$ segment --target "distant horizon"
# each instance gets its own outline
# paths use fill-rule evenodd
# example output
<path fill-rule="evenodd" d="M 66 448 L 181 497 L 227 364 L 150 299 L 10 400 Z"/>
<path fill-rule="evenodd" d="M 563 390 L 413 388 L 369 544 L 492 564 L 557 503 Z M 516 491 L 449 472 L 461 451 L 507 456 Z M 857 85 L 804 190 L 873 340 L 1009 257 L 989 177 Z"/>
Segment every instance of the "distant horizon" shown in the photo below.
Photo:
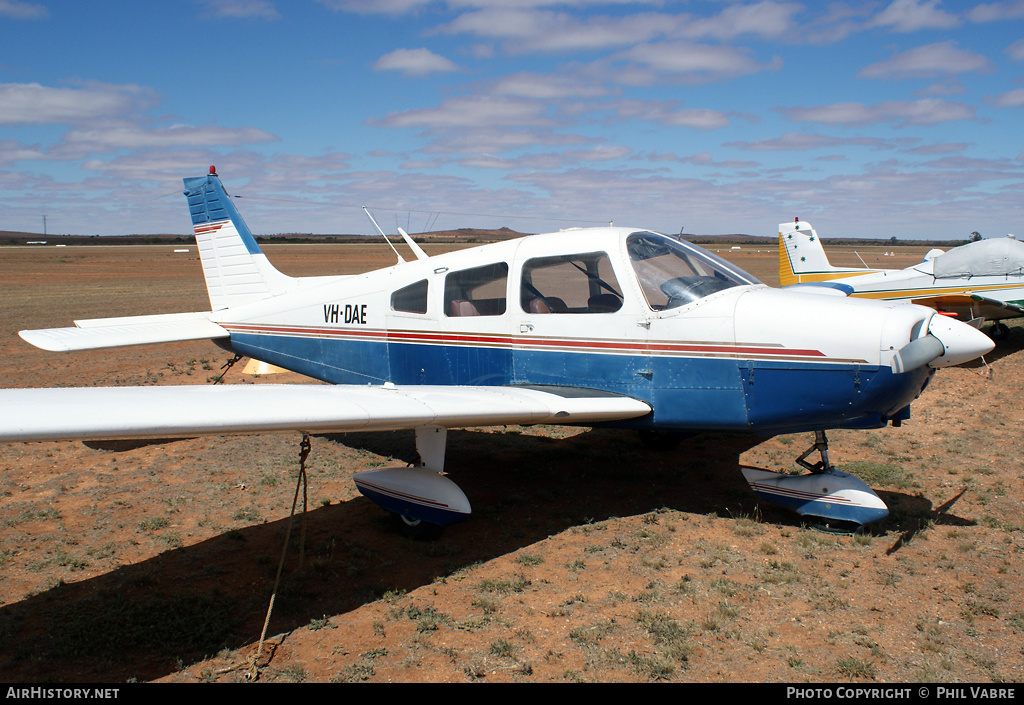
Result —
<path fill-rule="evenodd" d="M 165 239 L 179 241 L 175 243 L 195 245 L 194 234 L 158 233 L 88 234 L 50 233 L 46 235 L 23 231 L 0 231 L 0 246 L 11 246 L 12 239 L 67 238 L 90 240 L 110 238 Z M 428 233 L 410 232 L 410 236 L 428 244 L 435 238 L 439 244 L 449 244 L 460 241 L 466 244 L 485 244 L 501 240 L 493 240 L 465 239 L 473 236 L 464 235 L 459 239 L 458 234 L 462 231 L 477 232 L 483 235 L 507 230 L 512 233 L 507 239 L 538 234 L 517 231 L 506 228 L 484 229 L 467 228 L 461 229 L 434 231 Z M 930 246 L 949 247 L 967 243 L 969 238 L 959 240 L 897 239 L 895 243 L 889 238 L 853 237 L 832 238 L 822 235 L 822 241 L 840 245 L 847 243 L 867 243 L 898 246 Z M 687 233 L 672 233 L 668 235 L 699 244 L 704 240 L 722 240 L 722 244 L 734 244 L 746 241 L 756 244 L 775 244 L 778 236 L 764 236 L 739 233 L 707 234 Z M 266 240 L 283 239 L 315 239 L 326 238 L 380 240 L 380 234 L 342 233 L 253 233 L 254 237 L 263 244 L 276 244 Z M 388 234 L 392 243 L 401 243 L 401 236 Z M 40 243 L 20 243 L 24 245 Z M 136 244 L 154 244 L 150 243 L 131 243 Z"/>

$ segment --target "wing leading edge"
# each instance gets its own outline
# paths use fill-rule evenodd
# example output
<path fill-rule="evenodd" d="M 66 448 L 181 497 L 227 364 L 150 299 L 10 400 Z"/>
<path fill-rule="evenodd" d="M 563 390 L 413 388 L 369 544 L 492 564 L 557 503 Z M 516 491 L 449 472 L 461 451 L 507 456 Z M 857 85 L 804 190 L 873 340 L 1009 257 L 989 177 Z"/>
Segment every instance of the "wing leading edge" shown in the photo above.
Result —
<path fill-rule="evenodd" d="M 588 424 L 640 417 L 650 412 L 648 404 L 629 397 L 606 394 L 565 394 L 535 388 L 501 387 L 273 385 L 238 385 L 20 389 L 0 390 L 0 441 L 89 440 L 184 437 L 198 435 L 225 435 L 293 430 L 322 433 L 330 432 L 396 430 L 431 426 L 449 428 L 511 424 Z"/>

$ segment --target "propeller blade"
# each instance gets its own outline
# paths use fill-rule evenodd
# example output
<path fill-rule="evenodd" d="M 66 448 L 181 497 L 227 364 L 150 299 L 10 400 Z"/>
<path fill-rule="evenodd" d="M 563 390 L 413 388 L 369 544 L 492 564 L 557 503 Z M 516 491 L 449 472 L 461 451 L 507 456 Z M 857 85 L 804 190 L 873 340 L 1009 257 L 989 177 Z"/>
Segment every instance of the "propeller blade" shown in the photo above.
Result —
<path fill-rule="evenodd" d="M 946 350 L 942 342 L 930 334 L 928 334 L 910 342 L 895 353 L 891 362 L 891 367 L 894 374 L 902 374 L 919 368 L 942 356 Z"/>

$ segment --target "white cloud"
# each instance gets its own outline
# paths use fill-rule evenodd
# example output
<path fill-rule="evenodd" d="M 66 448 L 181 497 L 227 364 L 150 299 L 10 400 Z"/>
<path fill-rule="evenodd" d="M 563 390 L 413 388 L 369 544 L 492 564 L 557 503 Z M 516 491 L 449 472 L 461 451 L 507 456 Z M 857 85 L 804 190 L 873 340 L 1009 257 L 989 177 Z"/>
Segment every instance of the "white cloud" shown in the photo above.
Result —
<path fill-rule="evenodd" d="M 601 161 L 608 161 L 625 158 L 629 156 L 631 152 L 630 148 L 620 145 L 601 145 L 583 150 L 570 150 L 565 153 L 565 157 L 574 161 L 592 162 Z"/>
<path fill-rule="evenodd" d="M 338 12 L 350 12 L 358 14 L 377 14 L 400 15 L 416 10 L 433 2 L 433 0 L 317 0 L 321 5 Z"/>
<path fill-rule="evenodd" d="M 672 127 L 686 127 L 703 130 L 712 130 L 728 126 L 730 122 L 728 116 L 720 111 L 701 108 L 682 108 L 674 101 L 621 100 L 604 107 L 610 107 L 614 110 L 616 118 L 623 120 L 645 120 Z"/>
<path fill-rule="evenodd" d="M 452 61 L 425 48 L 409 49 L 400 48 L 382 56 L 373 64 L 374 70 L 383 71 L 397 71 L 408 76 L 423 76 L 433 73 L 443 73 L 461 71 L 460 67 Z"/>
<path fill-rule="evenodd" d="M 262 130 L 250 127 L 234 128 L 207 126 L 175 125 L 175 126 L 146 129 L 132 126 L 99 127 L 72 130 L 61 140 L 66 148 L 85 152 L 112 152 L 120 150 L 160 149 L 186 147 L 232 146 L 279 141 L 277 137 Z"/>
<path fill-rule="evenodd" d="M 15 140 L 8 139 L 4 140 L 0 140 L 0 165 L 8 165 L 18 161 L 45 159 L 45 155 L 39 150 L 38 146 L 29 146 L 25 145 Z"/>
<path fill-rule="evenodd" d="M 19 0 L 0 0 L 0 17 L 25 20 L 38 19 L 42 19 L 49 16 L 49 10 L 40 3 L 23 2 Z"/>
<path fill-rule="evenodd" d="M 895 54 L 887 60 L 867 66 L 857 76 L 861 78 L 887 79 L 898 79 L 980 72 L 988 72 L 994 70 L 994 65 L 984 56 L 958 48 L 956 40 L 949 40 L 943 42 L 926 45 Z"/>
<path fill-rule="evenodd" d="M 876 138 L 843 138 L 817 134 L 799 133 L 790 132 L 784 134 L 779 137 L 755 141 L 741 141 L 726 143 L 725 146 L 754 151 L 805 151 L 819 149 L 832 149 L 852 146 L 874 148 L 882 148 L 888 146 L 887 141 Z"/>
<path fill-rule="evenodd" d="M 493 155 L 541 146 L 562 146 L 582 144 L 595 141 L 576 134 L 557 133 L 546 129 L 491 129 L 482 128 L 460 131 L 440 137 L 424 148 L 423 152 L 443 154 L 448 153 Z"/>
<path fill-rule="evenodd" d="M 987 102 L 995 107 L 1017 107 L 1024 106 L 1024 88 L 1020 88 L 1009 91 L 987 99 Z"/>
<path fill-rule="evenodd" d="M 894 0 L 889 6 L 875 17 L 871 22 L 872 26 L 889 27 L 897 32 L 906 33 L 927 29 L 948 29 L 958 26 L 960 22 L 959 18 L 940 9 L 941 0 Z"/>
<path fill-rule="evenodd" d="M 182 176 L 204 173 L 208 165 L 216 163 L 221 176 L 232 174 L 250 174 L 259 169 L 259 158 L 250 153 L 234 153 L 230 155 L 216 155 L 208 150 L 198 149 L 176 149 L 138 152 L 105 160 L 99 158 L 87 159 L 82 164 L 83 169 L 102 173 L 117 179 L 138 179 L 144 181 L 166 181 L 180 186 Z"/>
<path fill-rule="evenodd" d="M 720 40 L 729 40 L 745 34 L 768 38 L 776 38 L 791 32 L 794 28 L 793 16 L 804 9 L 799 3 L 782 3 L 768 0 L 763 2 L 731 5 L 716 16 L 683 21 L 679 27 L 679 34 L 691 38 L 712 38 Z"/>
<path fill-rule="evenodd" d="M 1016 61 L 1024 61 L 1024 39 L 1015 42 L 1009 46 L 1006 50 L 1007 55 L 1012 59 Z"/>
<path fill-rule="evenodd" d="M 971 21 L 981 23 L 1024 18 L 1024 0 L 1013 0 L 1009 2 L 981 3 L 968 11 L 967 16 Z"/>
<path fill-rule="evenodd" d="M 895 123 L 899 126 L 919 125 L 931 125 L 945 122 L 974 119 L 975 112 L 973 108 L 962 103 L 958 103 L 931 98 L 912 101 L 888 101 L 874 105 L 851 102 L 837 103 L 819 106 L 778 108 L 779 111 L 794 121 L 846 126 L 863 126 L 884 123 Z"/>
<path fill-rule="evenodd" d="M 370 124 L 394 128 L 418 128 L 430 130 L 535 126 L 551 126 L 555 122 L 546 115 L 547 108 L 543 102 L 484 96 L 454 97 L 444 101 L 437 107 L 408 110 L 391 114 Z"/>
<path fill-rule="evenodd" d="M 730 40 L 742 35 L 776 39 L 795 28 L 792 17 L 802 8 L 794 3 L 782 3 L 767 0 L 749 5 L 731 5 L 718 14 L 710 17 L 700 17 L 683 13 L 640 12 L 631 14 L 578 17 L 568 13 L 537 9 L 541 2 L 533 5 L 499 3 L 474 11 L 463 13 L 436 31 L 451 34 L 465 33 L 503 41 L 508 54 L 603 51 L 669 37 L 673 38 Z"/>
<path fill-rule="evenodd" d="M 208 8 L 204 16 L 220 18 L 235 18 L 276 20 L 281 18 L 273 3 L 268 0 L 200 0 Z"/>
<path fill-rule="evenodd" d="M 664 42 L 639 45 L 616 55 L 613 59 L 635 62 L 653 72 L 651 79 L 658 77 L 669 77 L 686 82 L 709 82 L 767 71 L 775 71 L 782 67 L 782 59 L 776 56 L 768 63 L 759 63 L 743 51 L 732 47 L 684 42 Z"/>
<path fill-rule="evenodd" d="M 601 85 L 572 77 L 525 72 L 521 72 L 500 77 L 492 86 L 491 92 L 497 95 L 504 95 L 541 100 L 563 100 L 571 98 L 593 98 L 607 95 L 609 90 Z"/>
<path fill-rule="evenodd" d="M 906 150 L 909 153 L 929 156 L 950 154 L 964 151 L 969 147 L 968 143 L 960 142 L 955 143 L 938 143 L 923 145 Z"/>
<path fill-rule="evenodd" d="M 110 118 L 151 105 L 157 101 L 152 90 L 138 85 L 118 85 L 93 82 L 78 88 L 53 88 L 34 83 L 16 83 L 0 84 L 0 125 L 55 123 L 66 123 L 77 124 L 98 118 Z"/>
<path fill-rule="evenodd" d="M 676 23 L 672 16 L 644 13 L 622 17 L 593 17 L 581 20 L 566 13 L 527 9 L 517 6 L 501 6 L 462 14 L 438 31 L 450 34 L 465 33 L 504 41 L 507 53 L 516 54 L 532 52 L 567 52 L 590 51 L 626 46 L 660 36 Z"/>

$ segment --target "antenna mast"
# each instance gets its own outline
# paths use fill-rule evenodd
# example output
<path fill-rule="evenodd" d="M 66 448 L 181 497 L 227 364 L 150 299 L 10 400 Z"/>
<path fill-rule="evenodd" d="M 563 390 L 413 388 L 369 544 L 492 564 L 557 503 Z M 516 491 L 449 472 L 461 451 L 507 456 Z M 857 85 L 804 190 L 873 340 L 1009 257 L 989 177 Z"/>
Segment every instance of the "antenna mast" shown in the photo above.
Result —
<path fill-rule="evenodd" d="M 398 259 L 399 263 L 404 263 L 405 261 L 397 250 L 384 233 L 366 207 L 362 206 L 363 209 L 374 226 L 392 249 Z"/>

